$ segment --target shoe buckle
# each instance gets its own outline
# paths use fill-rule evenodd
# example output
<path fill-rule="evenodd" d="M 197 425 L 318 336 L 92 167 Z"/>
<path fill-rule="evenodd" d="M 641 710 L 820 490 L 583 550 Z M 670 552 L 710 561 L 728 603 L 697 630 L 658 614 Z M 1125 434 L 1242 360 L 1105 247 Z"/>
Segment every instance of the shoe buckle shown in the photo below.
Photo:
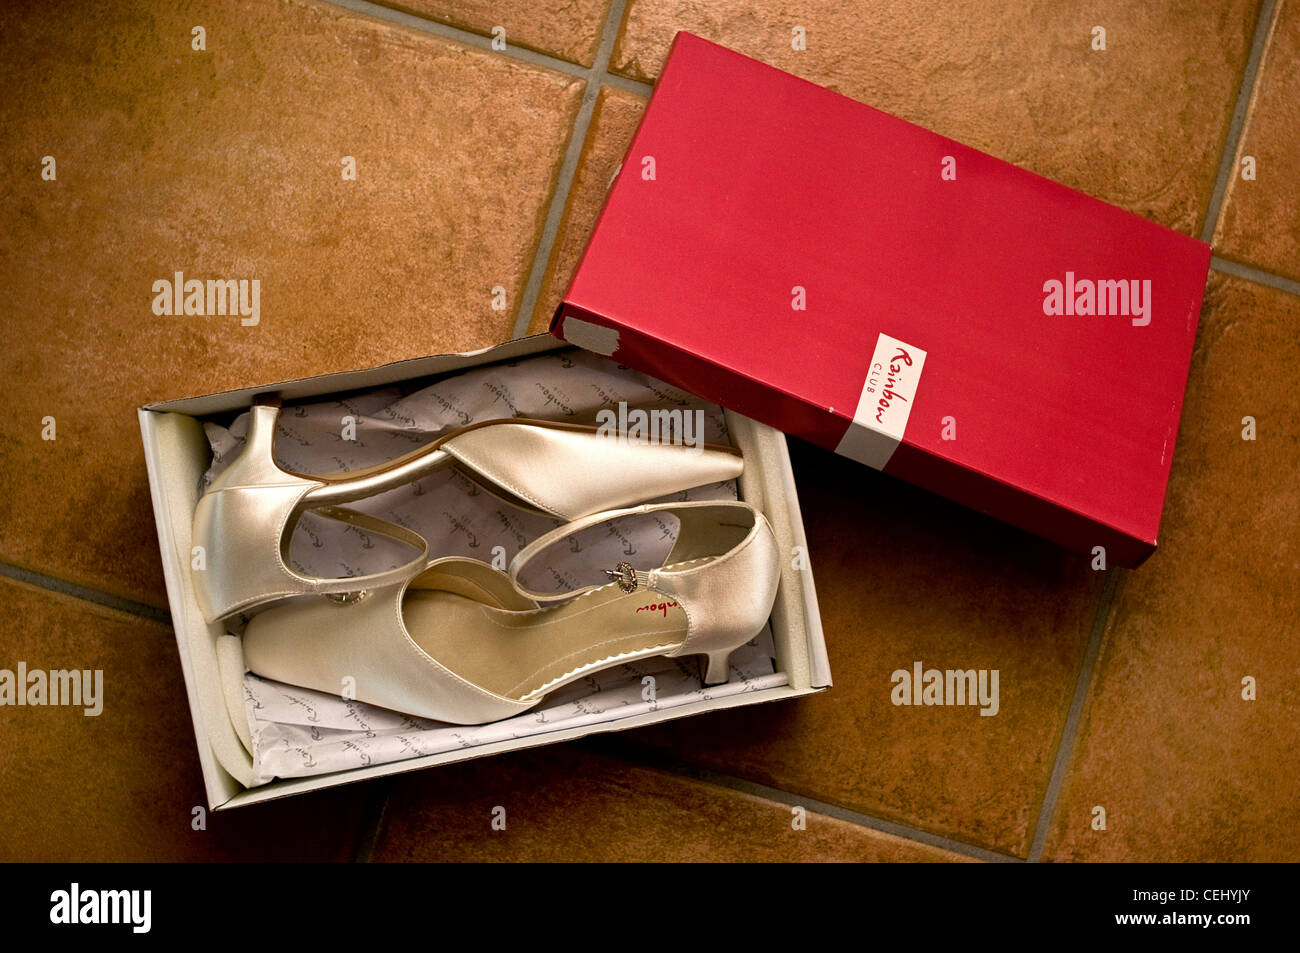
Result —
<path fill-rule="evenodd" d="M 631 593 L 637 589 L 638 581 L 636 569 L 626 562 L 619 562 L 613 570 L 604 570 L 605 574 L 611 578 L 617 580 L 620 589 L 626 593 Z"/>
<path fill-rule="evenodd" d="M 337 605 L 343 606 L 357 603 L 369 595 L 369 590 L 364 589 L 355 591 L 326 594 L 326 598 Z"/>

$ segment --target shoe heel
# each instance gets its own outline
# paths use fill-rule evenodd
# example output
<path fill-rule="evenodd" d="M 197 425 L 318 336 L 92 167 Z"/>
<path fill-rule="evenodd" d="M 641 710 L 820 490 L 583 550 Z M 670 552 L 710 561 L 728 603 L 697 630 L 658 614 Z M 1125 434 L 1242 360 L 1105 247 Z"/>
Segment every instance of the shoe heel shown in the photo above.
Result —
<path fill-rule="evenodd" d="M 255 397 L 250 407 L 248 427 L 243 446 L 238 454 L 208 488 L 208 493 L 229 488 L 253 488 L 263 486 L 281 486 L 285 481 L 285 475 L 274 461 L 274 441 L 281 405 L 277 394 L 263 394 Z"/>
<path fill-rule="evenodd" d="M 274 444 L 276 428 L 282 405 L 277 394 L 262 394 L 255 397 L 250 408 L 249 426 L 245 440 L 245 454 L 260 461 L 271 462 L 274 458 Z"/>
<path fill-rule="evenodd" d="M 729 657 L 732 650 L 723 650 L 718 652 L 704 653 L 701 657 L 701 667 L 703 674 L 703 681 L 706 686 L 722 684 L 729 681 Z"/>

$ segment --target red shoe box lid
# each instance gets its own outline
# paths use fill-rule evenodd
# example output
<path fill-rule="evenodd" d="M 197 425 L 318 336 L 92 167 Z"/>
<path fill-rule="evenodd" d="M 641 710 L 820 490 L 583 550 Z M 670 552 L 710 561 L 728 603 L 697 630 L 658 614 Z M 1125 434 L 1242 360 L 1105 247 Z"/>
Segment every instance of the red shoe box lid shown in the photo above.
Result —
<path fill-rule="evenodd" d="M 1210 255 L 1208 245 L 687 33 L 679 33 L 567 295 L 552 322 L 552 333 L 769 424 L 1082 552 L 1104 545 L 1110 562 L 1134 566 L 1154 550 Z"/>

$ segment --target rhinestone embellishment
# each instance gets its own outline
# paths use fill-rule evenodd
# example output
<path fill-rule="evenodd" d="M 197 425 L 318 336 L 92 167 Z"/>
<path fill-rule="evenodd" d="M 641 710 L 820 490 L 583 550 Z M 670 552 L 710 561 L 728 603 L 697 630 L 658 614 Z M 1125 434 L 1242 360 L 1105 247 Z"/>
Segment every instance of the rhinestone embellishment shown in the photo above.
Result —
<path fill-rule="evenodd" d="M 606 575 L 618 581 L 619 588 L 626 593 L 630 593 L 636 590 L 638 585 L 636 571 L 632 565 L 626 562 L 619 562 L 613 570 L 605 570 Z"/>

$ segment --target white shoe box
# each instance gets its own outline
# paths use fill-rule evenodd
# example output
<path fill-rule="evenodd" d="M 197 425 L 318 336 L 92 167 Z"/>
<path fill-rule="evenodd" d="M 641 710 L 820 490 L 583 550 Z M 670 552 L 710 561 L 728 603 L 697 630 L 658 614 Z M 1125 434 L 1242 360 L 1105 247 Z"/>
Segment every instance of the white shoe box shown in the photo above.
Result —
<path fill-rule="evenodd" d="M 777 671 L 785 676 L 785 684 L 714 698 L 706 688 L 682 704 L 621 716 L 617 709 L 603 713 L 602 720 L 522 738 L 513 738 L 424 756 L 319 775 L 256 784 L 251 756 L 236 727 L 245 717 L 242 677 L 218 654 L 231 644 L 224 623 L 205 624 L 193 594 L 191 521 L 211 455 L 202 427 L 204 417 L 246 410 L 254 395 L 276 390 L 287 401 L 298 401 L 444 375 L 491 363 L 517 360 L 570 347 L 548 335 L 537 335 L 474 352 L 426 357 L 378 367 L 148 405 L 138 411 L 170 606 L 210 809 L 221 810 L 332 786 L 572 739 L 598 732 L 619 731 L 721 709 L 796 697 L 827 689 L 831 682 L 802 521 L 783 433 L 727 410 L 728 429 L 747 460 L 739 494 L 766 514 L 784 556 L 779 589 L 770 622 Z"/>

